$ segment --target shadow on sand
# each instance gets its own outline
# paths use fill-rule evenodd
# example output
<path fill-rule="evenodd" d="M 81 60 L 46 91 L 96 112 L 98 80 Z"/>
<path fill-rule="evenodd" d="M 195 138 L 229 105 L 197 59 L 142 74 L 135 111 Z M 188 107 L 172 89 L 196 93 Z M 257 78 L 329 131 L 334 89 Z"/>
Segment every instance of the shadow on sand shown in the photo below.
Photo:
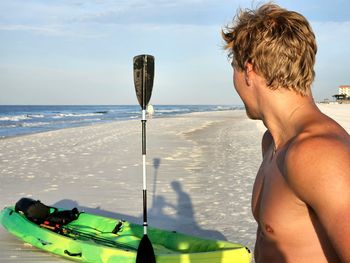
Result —
<path fill-rule="evenodd" d="M 153 161 L 153 197 L 150 210 L 148 208 L 148 219 L 150 227 L 154 227 L 161 228 L 166 230 L 175 231 L 201 237 L 205 238 L 221 240 L 227 240 L 225 236 L 218 231 L 202 229 L 197 223 L 194 217 L 193 207 L 190 195 L 184 191 L 180 182 L 176 181 L 171 181 L 171 186 L 177 196 L 177 204 L 175 205 L 166 202 L 165 196 L 160 195 L 156 195 L 156 185 L 158 174 L 158 170 L 162 160 L 156 157 Z M 110 211 L 104 210 L 99 207 L 93 208 L 80 205 L 76 200 L 64 199 L 53 204 L 54 206 L 66 209 L 71 209 L 75 207 L 84 212 L 117 219 L 121 219 L 138 224 L 142 224 L 142 215 L 140 210 L 140 216 L 137 217 L 119 213 L 114 211 Z M 170 213 L 165 211 L 170 209 L 173 213 Z"/>

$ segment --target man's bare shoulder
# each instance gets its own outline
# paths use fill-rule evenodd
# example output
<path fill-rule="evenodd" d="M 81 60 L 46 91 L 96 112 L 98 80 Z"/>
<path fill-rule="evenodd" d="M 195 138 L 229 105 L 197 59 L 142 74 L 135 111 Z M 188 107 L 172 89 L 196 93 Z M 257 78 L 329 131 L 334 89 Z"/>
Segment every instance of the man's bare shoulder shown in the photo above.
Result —
<path fill-rule="evenodd" d="M 285 171 L 285 175 L 288 182 L 293 189 L 306 199 L 309 193 L 312 194 L 312 189 L 318 194 L 330 187 L 337 187 L 341 184 L 346 183 L 342 187 L 346 187 L 349 192 L 350 184 L 350 135 L 334 122 L 330 121 L 321 127 L 311 128 L 306 129 L 293 139 L 287 149 L 284 162 Z"/>

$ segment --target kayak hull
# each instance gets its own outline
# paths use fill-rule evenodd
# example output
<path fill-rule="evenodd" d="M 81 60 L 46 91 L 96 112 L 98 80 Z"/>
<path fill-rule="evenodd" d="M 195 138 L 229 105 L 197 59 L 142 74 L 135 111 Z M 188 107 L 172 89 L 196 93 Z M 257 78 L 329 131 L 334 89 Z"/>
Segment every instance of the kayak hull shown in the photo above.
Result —
<path fill-rule="evenodd" d="M 59 233 L 38 225 L 30 221 L 23 215 L 14 211 L 14 207 L 5 207 L 0 214 L 0 222 L 4 227 L 7 230 L 18 238 L 38 248 L 64 257 L 73 260 L 82 262 L 105 263 L 123 262 L 124 263 L 132 263 L 136 262 L 137 249 L 140 241 L 143 235 L 143 226 L 97 215 L 85 213 L 80 214 L 78 219 L 63 227 Z M 251 253 L 247 248 L 239 244 L 223 241 L 204 239 L 183 234 L 154 228 L 148 228 L 148 236 L 152 243 L 155 253 L 157 263 L 247 263 L 251 262 Z M 121 229 L 115 230 L 118 223 Z"/>

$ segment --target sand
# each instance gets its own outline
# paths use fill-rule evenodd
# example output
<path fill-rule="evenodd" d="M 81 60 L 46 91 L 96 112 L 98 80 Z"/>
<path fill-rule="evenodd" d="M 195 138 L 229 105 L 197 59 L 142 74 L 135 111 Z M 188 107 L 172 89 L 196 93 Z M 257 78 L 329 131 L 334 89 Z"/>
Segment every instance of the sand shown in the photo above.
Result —
<path fill-rule="evenodd" d="M 153 118 L 147 122 L 147 157 L 149 225 L 203 237 L 226 240 L 242 243 L 252 249 L 255 241 L 256 224 L 251 214 L 250 203 L 252 187 L 256 173 L 261 161 L 260 142 L 264 128 L 256 121 L 249 120 L 243 111 L 224 111 L 220 112 L 195 113 L 171 118 Z M 142 189 L 141 122 L 133 120 L 61 130 L 0 140 L 0 198 L 0 207 L 12 205 L 21 197 L 32 197 L 50 205 L 55 205 L 65 208 L 77 207 L 85 211 L 127 220 L 142 224 Z M 41 251 L 16 239 L 0 227 L 0 262 L 70 262 L 63 259 Z M 321 109 L 331 115 L 349 130 L 350 107 L 346 105 L 320 105 Z"/>

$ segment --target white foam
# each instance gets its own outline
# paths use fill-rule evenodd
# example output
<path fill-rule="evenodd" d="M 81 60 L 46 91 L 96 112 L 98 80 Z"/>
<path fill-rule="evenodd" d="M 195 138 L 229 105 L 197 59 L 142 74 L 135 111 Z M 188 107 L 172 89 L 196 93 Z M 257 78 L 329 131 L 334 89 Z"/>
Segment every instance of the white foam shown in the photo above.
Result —
<path fill-rule="evenodd" d="M 23 123 L 19 126 L 26 127 L 30 127 L 45 126 L 51 124 L 47 122 L 35 122 L 33 123 Z"/>
<path fill-rule="evenodd" d="M 19 121 L 29 119 L 31 118 L 27 116 L 29 115 L 17 115 L 15 116 L 6 116 L 0 117 L 0 121 Z"/>
<path fill-rule="evenodd" d="M 66 113 L 60 113 L 55 115 L 51 118 L 59 119 L 57 118 L 73 117 L 87 117 L 100 116 L 105 114 L 103 113 L 86 113 L 82 114 Z"/>
<path fill-rule="evenodd" d="M 43 118 L 46 117 L 42 114 L 28 114 L 27 117 L 30 118 Z"/>

